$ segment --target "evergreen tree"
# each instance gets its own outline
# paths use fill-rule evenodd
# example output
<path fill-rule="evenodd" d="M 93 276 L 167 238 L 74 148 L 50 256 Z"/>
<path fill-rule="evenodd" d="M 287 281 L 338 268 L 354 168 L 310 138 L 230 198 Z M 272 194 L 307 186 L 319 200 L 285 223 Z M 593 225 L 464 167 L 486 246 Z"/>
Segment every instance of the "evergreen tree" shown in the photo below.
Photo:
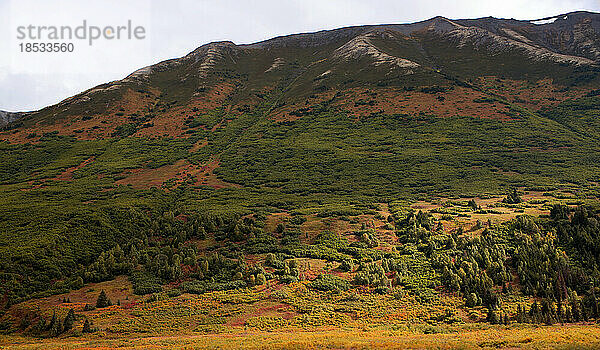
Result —
<path fill-rule="evenodd" d="M 75 314 L 73 309 L 71 308 L 68 313 L 63 322 L 63 328 L 65 332 L 71 330 L 75 321 Z"/>
<path fill-rule="evenodd" d="M 200 265 L 201 269 L 201 273 L 202 272 L 205 274 L 207 274 L 209 270 L 209 265 L 208 260 L 203 260 Z"/>
<path fill-rule="evenodd" d="M 540 309 L 538 304 L 535 300 L 531 307 L 529 313 L 529 317 L 532 323 L 539 323 L 540 321 Z"/>
<path fill-rule="evenodd" d="M 46 320 L 44 317 L 40 317 L 37 322 L 35 326 L 34 324 L 33 330 L 34 334 L 38 334 L 41 333 L 46 330 Z"/>
<path fill-rule="evenodd" d="M 47 327 L 47 330 L 51 330 L 55 325 L 57 322 L 57 318 L 56 311 L 54 311 L 50 322 Z"/>
<path fill-rule="evenodd" d="M 200 226 L 197 233 L 198 238 L 203 239 L 207 238 L 206 237 L 206 231 L 204 227 L 202 226 Z"/>
<path fill-rule="evenodd" d="M 585 305 L 584 307 L 583 302 L 579 302 L 579 307 L 581 314 L 581 318 L 582 320 L 587 322 L 589 319 L 589 313 L 587 309 L 586 311 Z"/>
<path fill-rule="evenodd" d="M 497 311 L 489 307 L 487 317 L 487 321 L 491 323 L 492 324 L 497 324 L 501 323 L 502 318 L 498 315 Z"/>
<path fill-rule="evenodd" d="M 563 306 L 561 301 L 559 301 L 557 305 L 557 321 L 562 324 L 563 324 L 565 319 L 565 314 Z"/>
<path fill-rule="evenodd" d="M 97 299 L 96 306 L 98 308 L 102 308 L 107 307 L 112 305 L 112 303 L 108 297 L 107 296 L 104 290 L 103 289 Z"/>
<path fill-rule="evenodd" d="M 523 307 L 519 304 L 517 306 L 516 318 L 516 322 L 521 323 L 525 323 L 526 321 L 526 315 Z"/>
<path fill-rule="evenodd" d="M 50 324 L 49 334 L 52 338 L 53 337 L 60 335 L 63 331 L 63 325 L 60 321 L 56 315 L 56 312 L 54 312 L 52 320 Z"/>
<path fill-rule="evenodd" d="M 581 319 L 581 313 L 579 308 L 579 304 L 577 300 L 572 300 L 571 303 L 571 308 L 572 320 L 575 322 L 579 322 Z"/>
<path fill-rule="evenodd" d="M 503 200 L 504 203 L 511 204 L 517 204 L 522 202 L 523 201 L 519 195 L 517 189 L 515 188 L 511 191 L 513 192 L 509 192 L 505 198 Z"/>
<path fill-rule="evenodd" d="M 471 199 L 468 203 L 468 205 L 471 209 L 475 211 L 478 210 L 479 207 L 474 199 Z"/>
<path fill-rule="evenodd" d="M 276 228 L 276 232 L 279 234 L 282 234 L 285 230 L 285 225 L 283 223 L 279 223 Z"/>
<path fill-rule="evenodd" d="M 86 317 L 83 327 L 82 332 L 85 333 L 91 333 L 91 326 L 89 321 Z"/>

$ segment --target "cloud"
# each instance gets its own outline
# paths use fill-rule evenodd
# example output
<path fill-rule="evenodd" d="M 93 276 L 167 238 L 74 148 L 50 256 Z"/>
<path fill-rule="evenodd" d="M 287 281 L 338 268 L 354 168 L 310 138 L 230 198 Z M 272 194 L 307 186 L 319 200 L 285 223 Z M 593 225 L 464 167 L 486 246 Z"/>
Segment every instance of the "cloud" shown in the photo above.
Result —
<path fill-rule="evenodd" d="M 48 101 L 57 102 L 77 90 L 77 85 L 72 77 L 67 77 L 64 75 L 49 74 L 43 75 L 23 73 L 5 73 L 0 75 L 0 95 L 3 101 L 7 101 L 11 104 L 6 109 L 14 111 L 21 110 L 29 110 L 28 106 L 42 106 L 47 105 Z M 85 78 L 81 76 L 78 78 Z"/>
<path fill-rule="evenodd" d="M 92 26 L 113 31 L 119 26 L 142 27 L 149 27 L 151 20 L 151 0 L 131 0 L 124 2 L 116 0 L 109 0 L 85 2 L 74 0 L 37 1 L 33 0 L 13 0 L 8 2 L 1 2 L 0 9 L 0 48 L 3 53 L 0 57 L 0 81 L 4 84 L 0 90 L 0 109 L 9 110 L 35 110 L 54 103 L 98 84 L 122 78 L 129 72 L 136 70 L 141 65 L 154 63 L 150 48 L 150 40 L 130 39 L 124 33 L 121 40 L 113 39 L 96 40 L 91 45 L 89 39 Z M 73 52 L 27 52 L 27 45 L 35 44 L 59 44 L 73 42 Z M 79 27 L 83 28 L 85 23 L 85 39 L 56 40 L 47 33 L 52 32 L 50 28 L 56 28 L 61 31 L 65 28 L 75 36 Z M 25 39 L 19 38 L 19 28 L 23 28 L 23 32 L 29 33 L 29 26 L 34 26 L 32 32 L 35 39 L 43 32 L 43 40 L 35 40 L 28 35 Z"/>

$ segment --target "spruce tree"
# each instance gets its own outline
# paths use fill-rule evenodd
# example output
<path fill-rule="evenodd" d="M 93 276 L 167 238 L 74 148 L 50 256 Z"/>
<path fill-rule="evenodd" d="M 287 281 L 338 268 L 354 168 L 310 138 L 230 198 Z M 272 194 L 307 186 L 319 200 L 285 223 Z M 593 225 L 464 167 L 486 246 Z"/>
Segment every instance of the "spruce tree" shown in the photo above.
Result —
<path fill-rule="evenodd" d="M 52 320 L 50 324 L 49 334 L 52 338 L 53 337 L 60 335 L 63 331 L 63 325 L 60 321 L 56 315 L 56 312 L 54 312 Z"/>
<path fill-rule="evenodd" d="M 580 306 L 581 318 L 582 320 L 587 322 L 589 319 L 589 313 L 588 311 L 583 303 L 584 302 L 580 302 Z"/>
<path fill-rule="evenodd" d="M 565 306 L 565 322 L 569 323 L 573 322 L 573 316 L 572 318 L 571 308 L 569 306 Z"/>
<path fill-rule="evenodd" d="M 501 322 L 501 318 L 495 310 L 491 308 L 488 309 L 487 321 L 491 323 L 489 324 L 498 324 Z"/>
<path fill-rule="evenodd" d="M 112 305 L 111 301 L 110 300 L 107 296 L 104 290 L 103 289 L 97 299 L 96 306 L 98 308 L 102 308 L 107 307 Z"/>
<path fill-rule="evenodd" d="M 73 309 L 71 308 L 68 313 L 63 322 L 63 328 L 65 332 L 68 331 L 73 328 L 73 325 L 75 321 L 75 314 Z"/>
<path fill-rule="evenodd" d="M 46 319 L 43 317 L 39 317 L 38 320 L 32 329 L 34 331 L 31 333 L 35 334 L 38 334 L 42 332 L 46 329 Z"/>
<path fill-rule="evenodd" d="M 50 322 L 47 327 L 47 330 L 51 330 L 51 329 L 56 326 L 54 325 L 58 322 L 57 321 L 56 311 L 54 311 Z"/>
<path fill-rule="evenodd" d="M 518 306 L 517 304 L 516 321 L 518 323 L 525 323 L 526 321 L 526 313 L 524 307 L 523 307 L 519 304 Z"/>
<path fill-rule="evenodd" d="M 579 322 L 581 319 L 581 313 L 579 308 L 579 304 L 577 300 L 572 300 L 571 303 L 571 308 L 572 320 L 575 322 Z"/>
<path fill-rule="evenodd" d="M 535 300 L 530 309 L 529 314 L 532 323 L 539 323 L 540 321 L 540 309 L 537 302 Z"/>
<path fill-rule="evenodd" d="M 468 202 L 468 206 L 474 211 L 478 210 L 478 206 L 475 200 L 473 199 L 472 199 Z"/>
<path fill-rule="evenodd" d="M 89 320 L 86 317 L 83 327 L 82 332 L 85 333 L 91 333 L 91 328 Z"/>

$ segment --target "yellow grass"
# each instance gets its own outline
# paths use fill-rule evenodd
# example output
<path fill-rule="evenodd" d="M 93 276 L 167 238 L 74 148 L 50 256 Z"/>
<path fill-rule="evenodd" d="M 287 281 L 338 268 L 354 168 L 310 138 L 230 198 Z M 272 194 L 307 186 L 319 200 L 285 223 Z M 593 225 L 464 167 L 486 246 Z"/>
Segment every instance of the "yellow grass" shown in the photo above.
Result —
<path fill-rule="evenodd" d="M 15 336 L 7 336 L 0 338 L 0 346 L 4 349 L 117 349 L 242 349 L 350 349 L 457 349 L 589 349 L 600 348 L 600 327 L 595 325 L 543 326 L 526 326 L 520 325 L 510 327 L 490 326 L 479 329 L 457 329 L 453 332 L 441 334 L 427 334 L 402 331 L 362 330 L 354 329 L 305 332 L 244 332 L 224 334 L 146 337 L 142 338 L 128 338 L 96 339 L 78 338 L 37 340 Z"/>

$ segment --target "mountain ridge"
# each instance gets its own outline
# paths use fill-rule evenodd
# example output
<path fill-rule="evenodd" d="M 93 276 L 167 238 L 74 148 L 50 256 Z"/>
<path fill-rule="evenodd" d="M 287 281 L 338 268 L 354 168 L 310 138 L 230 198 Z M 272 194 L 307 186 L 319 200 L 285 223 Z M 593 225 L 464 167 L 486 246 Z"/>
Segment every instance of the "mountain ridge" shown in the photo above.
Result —
<path fill-rule="evenodd" d="M 238 45 L 230 41 L 221 41 L 204 44 L 182 57 L 165 60 L 136 70 L 122 79 L 102 84 L 37 111 L 26 114 L 22 121 L 28 127 L 53 123 L 60 119 L 105 114 L 122 108 L 127 90 L 152 90 L 164 96 L 167 90 L 177 91 L 176 105 L 183 107 L 196 103 L 211 105 L 224 96 L 212 96 L 210 91 L 221 84 L 231 90 L 225 98 L 231 109 L 243 108 L 247 105 L 256 105 L 256 91 L 285 85 L 287 80 L 294 83 L 281 92 L 284 105 L 292 106 L 309 96 L 315 95 L 314 89 L 324 87 L 331 91 L 344 91 L 359 83 L 365 86 L 387 84 L 407 88 L 421 88 L 427 85 L 443 85 L 448 83 L 448 78 L 464 81 L 477 79 L 481 76 L 510 76 L 514 79 L 552 79 L 557 89 L 572 83 L 567 80 L 596 80 L 600 55 L 600 13 L 577 11 L 546 18 L 557 18 L 551 23 L 533 24 L 536 20 L 501 19 L 490 17 L 454 20 L 439 16 L 413 23 L 352 26 L 329 30 L 280 36 L 254 43 Z M 279 108 L 275 108 L 273 117 L 286 112 Z M 555 65 L 555 69 L 545 70 L 545 64 Z M 16 121 L 10 118 L 5 124 Z"/>

